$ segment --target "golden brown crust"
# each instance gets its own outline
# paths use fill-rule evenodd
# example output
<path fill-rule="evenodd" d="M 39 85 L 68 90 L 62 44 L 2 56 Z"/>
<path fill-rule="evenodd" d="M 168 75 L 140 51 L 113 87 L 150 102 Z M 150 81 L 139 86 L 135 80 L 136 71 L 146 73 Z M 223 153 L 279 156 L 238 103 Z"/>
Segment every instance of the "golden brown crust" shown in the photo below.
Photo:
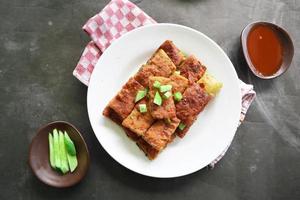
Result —
<path fill-rule="evenodd" d="M 145 66 L 144 64 L 134 77 L 135 80 L 139 82 L 139 83 L 145 87 L 148 87 L 149 83 L 149 77 L 152 76 L 165 76 L 165 77 L 169 76 L 168 70 L 159 70 L 156 65 L 154 65 L 146 64 Z"/>
<path fill-rule="evenodd" d="M 123 120 L 130 114 L 133 109 L 135 105 L 135 98 L 138 90 L 143 90 L 144 88 L 143 86 L 132 78 L 130 78 L 127 83 L 123 86 L 120 92 L 110 101 L 108 106 L 116 112 L 121 118 Z"/>
<path fill-rule="evenodd" d="M 186 126 L 183 131 L 178 130 L 176 134 L 180 137 L 182 137 L 185 135 L 189 128 L 193 123 L 196 119 L 198 115 L 204 108 L 210 100 L 211 96 L 206 93 L 200 86 L 199 84 L 195 83 L 194 83 L 186 89 L 183 95 L 183 99 L 178 103 L 176 105 L 176 114 L 178 118 L 179 119 L 180 119 L 182 123 L 186 125 Z"/>
<path fill-rule="evenodd" d="M 157 91 L 158 91 L 153 85 L 155 81 L 159 81 L 161 84 L 162 85 L 170 84 L 171 82 L 171 80 L 169 78 L 154 76 L 149 78 L 149 94 L 150 98 L 149 103 L 149 107 L 151 114 L 154 119 L 160 119 L 171 118 L 176 117 L 176 113 L 174 101 L 172 97 L 171 97 L 167 99 L 163 99 L 163 102 L 161 106 L 155 104 L 154 101 L 154 97 Z"/>
<path fill-rule="evenodd" d="M 164 50 L 168 56 L 169 56 L 173 63 L 177 66 L 179 66 L 184 59 L 184 56 L 180 51 L 173 43 L 172 41 L 168 40 L 167 40 L 158 48 Z"/>
<path fill-rule="evenodd" d="M 164 120 L 159 120 L 154 123 L 148 130 L 145 134 L 144 133 L 143 139 L 155 149 L 159 151 L 163 150 L 169 142 L 173 139 L 172 136 L 174 133 L 180 122 L 180 120 L 176 118 L 174 118 L 169 121 L 171 122 L 167 122 Z"/>
<path fill-rule="evenodd" d="M 179 92 L 183 93 L 187 87 L 189 82 L 186 78 L 180 75 L 173 73 L 175 74 L 172 74 L 169 78 L 171 79 L 171 83 L 170 83 L 173 87 L 173 92 L 176 93 L 174 92 Z"/>
<path fill-rule="evenodd" d="M 110 119 L 119 125 L 121 125 L 122 121 L 121 117 L 117 114 L 114 110 L 107 106 L 104 110 L 103 113 L 103 115 Z"/>
<path fill-rule="evenodd" d="M 126 134 L 129 138 L 135 142 L 137 142 L 140 138 L 138 135 L 127 128 L 126 128 L 122 126 L 123 129 Z"/>
<path fill-rule="evenodd" d="M 206 70 L 206 67 L 200 63 L 200 62 L 195 56 L 191 55 L 186 59 L 185 60 L 178 68 L 180 70 L 180 74 L 185 77 L 192 83 L 197 81 L 202 77 Z"/>
<path fill-rule="evenodd" d="M 152 124 L 154 121 L 148 109 L 146 113 L 141 113 L 138 108 L 139 104 L 146 104 L 146 100 L 143 100 L 135 106 L 135 107 L 127 118 L 124 119 L 122 123 L 123 126 L 129 129 L 133 132 L 140 136 L 144 135 L 144 134 Z"/>
<path fill-rule="evenodd" d="M 138 135 L 127 128 L 123 126 L 122 125 L 122 120 L 114 110 L 109 107 L 106 107 L 103 112 L 103 115 L 110 119 L 114 122 L 122 127 L 128 137 L 134 141 L 136 141 L 140 138 L 139 137 Z"/>
<path fill-rule="evenodd" d="M 147 64 L 156 65 L 159 71 L 164 71 L 164 73 L 171 75 L 176 69 L 176 67 L 172 61 L 165 52 L 164 50 L 160 49 L 148 60 Z"/>
<path fill-rule="evenodd" d="M 159 151 L 155 149 L 145 141 L 141 138 L 139 138 L 136 143 L 139 148 L 144 152 L 147 157 L 151 160 L 155 159 L 159 153 Z"/>

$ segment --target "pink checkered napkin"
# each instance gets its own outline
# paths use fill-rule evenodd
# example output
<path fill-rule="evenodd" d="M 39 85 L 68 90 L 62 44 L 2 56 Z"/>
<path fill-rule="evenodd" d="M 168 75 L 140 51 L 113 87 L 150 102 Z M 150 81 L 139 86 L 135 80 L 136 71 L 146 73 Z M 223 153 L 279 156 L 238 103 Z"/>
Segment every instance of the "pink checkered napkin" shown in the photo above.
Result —
<path fill-rule="evenodd" d="M 86 85 L 88 85 L 91 75 L 96 64 L 102 53 L 111 43 L 122 35 L 138 27 L 150 24 L 157 23 L 152 18 L 145 13 L 139 8 L 128 0 L 113 0 L 99 13 L 89 19 L 83 27 L 83 30 L 90 36 L 92 41 L 88 43 L 73 73 L 73 75 Z M 252 85 L 246 84 L 240 80 L 240 84 L 242 96 L 242 107 L 240 119 L 240 124 L 244 119 L 247 111 L 256 95 Z M 212 167 L 224 156 L 230 144 L 223 151 L 209 166 Z"/>
<path fill-rule="evenodd" d="M 73 75 L 86 85 L 88 85 L 93 69 L 102 53 L 111 43 L 122 35 L 138 27 L 150 24 L 156 23 L 153 19 L 141 10 L 141 9 L 131 2 L 127 0 L 112 0 L 109 4 L 105 6 L 101 12 L 97 14 L 93 17 L 89 19 L 83 27 L 83 30 L 91 37 L 92 41 L 88 43 L 74 71 L 73 70 Z"/>

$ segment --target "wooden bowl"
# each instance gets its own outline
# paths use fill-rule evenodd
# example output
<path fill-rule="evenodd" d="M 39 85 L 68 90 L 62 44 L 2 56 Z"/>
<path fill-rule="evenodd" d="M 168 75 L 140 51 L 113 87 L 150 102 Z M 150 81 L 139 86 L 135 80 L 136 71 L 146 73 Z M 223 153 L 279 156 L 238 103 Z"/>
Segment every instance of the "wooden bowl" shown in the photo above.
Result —
<path fill-rule="evenodd" d="M 248 24 L 243 30 L 240 37 L 243 53 L 247 63 L 252 72 L 258 77 L 264 79 L 270 79 L 275 78 L 279 76 L 285 72 L 289 67 L 292 61 L 292 60 L 294 53 L 294 48 L 292 40 L 287 31 L 277 25 L 267 22 L 255 22 Z M 249 34 L 254 27 L 258 26 L 259 25 L 264 25 L 269 27 L 273 29 L 278 36 L 281 41 L 283 49 L 283 61 L 281 65 L 279 70 L 274 74 L 270 76 L 265 76 L 258 72 L 252 62 L 249 55 L 247 45 L 247 41 Z"/>
<path fill-rule="evenodd" d="M 34 137 L 30 146 L 29 155 L 29 164 L 33 172 L 39 180 L 50 186 L 61 188 L 68 187 L 74 185 L 84 178 L 87 172 L 90 162 L 88 149 L 84 140 L 79 131 L 71 124 L 67 122 L 63 121 L 56 121 L 45 125 L 38 130 L 36 136 Z M 55 170 L 51 168 L 49 160 L 49 149 L 48 136 L 49 132 L 52 132 L 55 128 L 59 130 L 66 131 L 69 135 L 75 145 L 77 153 L 78 165 L 74 172 L 63 175 Z"/>

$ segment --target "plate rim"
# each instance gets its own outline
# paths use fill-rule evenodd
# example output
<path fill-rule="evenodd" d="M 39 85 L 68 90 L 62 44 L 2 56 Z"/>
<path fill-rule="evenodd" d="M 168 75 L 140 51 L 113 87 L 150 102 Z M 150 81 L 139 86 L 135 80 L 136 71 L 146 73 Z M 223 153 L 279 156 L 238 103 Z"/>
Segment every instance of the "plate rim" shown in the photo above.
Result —
<path fill-rule="evenodd" d="M 163 26 L 169 26 L 173 27 L 180 28 L 190 31 L 202 36 L 203 37 L 214 45 L 223 55 L 226 60 L 228 60 L 231 65 L 232 70 L 233 69 L 235 80 L 238 86 L 239 84 L 239 80 L 238 75 L 233 64 L 228 56 L 222 48 L 213 40 L 203 33 L 190 27 L 178 24 L 170 23 L 158 23 L 156 24 L 151 24 L 139 27 L 126 33 L 114 41 L 103 53 L 95 66 L 97 66 L 102 57 L 103 57 L 107 54 L 108 50 L 112 48 L 116 45 L 117 45 L 120 40 L 122 40 L 132 34 L 143 29 L 147 29 L 152 27 Z M 103 144 L 102 144 L 94 130 L 95 130 L 93 123 L 92 124 L 89 108 L 90 91 L 91 91 L 89 86 L 88 85 L 87 96 L 87 108 L 89 120 L 94 133 L 98 141 L 102 147 L 108 154 L 111 158 L 124 167 L 134 172 L 148 177 L 159 178 L 165 179 L 166 178 L 173 178 L 180 177 L 195 173 L 196 172 L 204 168 L 205 166 L 188 172 L 180 173 L 177 175 L 158 176 L 154 174 L 146 173 L 141 172 L 143 171 L 133 169 L 129 167 L 124 163 L 120 162 L 117 158 L 110 154 L 109 150 L 105 148 Z M 234 133 L 232 137 L 228 146 L 230 146 L 233 139 L 234 139 L 237 129 L 239 126 L 239 117 L 234 128 Z M 240 111 L 242 107 L 241 102 L 242 104 L 242 97 L 241 92 L 242 91 L 238 90 L 239 102 L 239 109 Z M 212 162 L 219 157 L 226 148 L 220 152 L 217 157 L 211 160 L 208 164 Z M 95 76 L 94 73 L 92 73 L 89 84 L 90 84 Z"/>

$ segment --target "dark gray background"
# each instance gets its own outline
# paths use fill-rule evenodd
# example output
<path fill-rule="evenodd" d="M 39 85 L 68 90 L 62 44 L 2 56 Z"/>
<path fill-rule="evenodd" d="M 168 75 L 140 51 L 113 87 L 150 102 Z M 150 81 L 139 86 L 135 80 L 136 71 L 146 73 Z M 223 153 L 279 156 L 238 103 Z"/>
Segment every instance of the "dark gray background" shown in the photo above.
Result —
<path fill-rule="evenodd" d="M 300 94 L 300 44 L 300 1 L 296 0 L 154 0 L 134 1 L 158 22 L 172 22 L 192 27 L 206 34 L 217 42 L 226 52 L 235 66 L 240 78 L 246 82 L 254 85 L 258 96 L 250 109 L 245 121 L 238 130 L 234 141 L 226 155 L 213 170 L 205 169 L 184 177 L 164 180 L 145 177 L 130 171 L 121 166 L 110 157 L 97 142 L 89 123 L 86 105 L 86 96 L 87 88 L 72 76 L 72 71 L 89 39 L 81 28 L 88 18 L 101 10 L 108 0 L 1 0 L 0 9 L 0 149 L 0 199 L 122 199 L 231 199 L 300 199 Z M 33 175 L 27 164 L 28 148 L 31 140 L 39 126 L 54 120 L 66 120 L 76 125 L 82 132 L 88 144 L 91 156 L 91 166 L 85 179 L 77 186 L 64 190 L 51 188 L 38 181 Z M 287 29 L 293 39 L 295 47 L 295 54 L 292 65 L 284 75 L 276 79 L 265 81 L 254 77 L 247 67 L 240 53 L 239 35 L 243 27 L 254 20 L 265 20 L 277 23 Z"/>

